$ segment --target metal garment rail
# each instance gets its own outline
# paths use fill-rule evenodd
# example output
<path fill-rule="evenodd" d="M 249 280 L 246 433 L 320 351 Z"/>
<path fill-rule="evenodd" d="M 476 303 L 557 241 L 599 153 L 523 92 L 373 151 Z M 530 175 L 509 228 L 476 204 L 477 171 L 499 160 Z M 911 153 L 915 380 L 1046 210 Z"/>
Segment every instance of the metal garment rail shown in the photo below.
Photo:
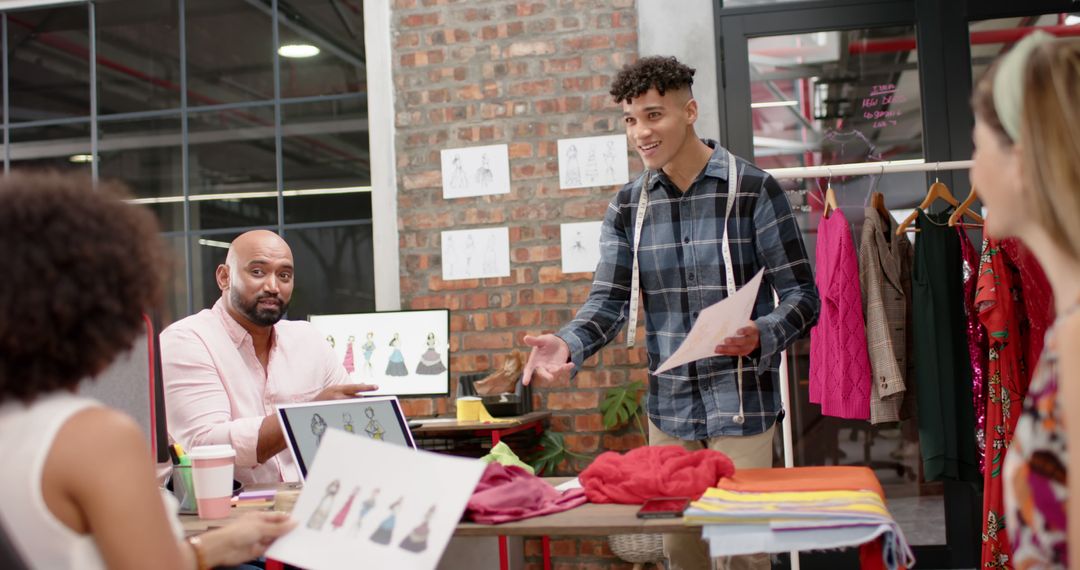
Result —
<path fill-rule="evenodd" d="M 767 171 L 774 179 L 818 178 L 823 177 L 912 172 L 932 172 L 970 169 L 972 165 L 972 160 L 933 162 L 927 162 L 921 159 L 906 160 L 871 162 L 836 165 L 768 169 Z"/>

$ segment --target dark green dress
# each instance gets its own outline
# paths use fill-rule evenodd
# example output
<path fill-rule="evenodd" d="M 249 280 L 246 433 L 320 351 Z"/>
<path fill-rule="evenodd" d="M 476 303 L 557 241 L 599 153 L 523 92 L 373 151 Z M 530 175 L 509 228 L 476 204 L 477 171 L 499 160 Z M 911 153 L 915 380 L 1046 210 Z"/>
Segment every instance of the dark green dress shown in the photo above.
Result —
<path fill-rule="evenodd" d="M 920 230 L 916 238 L 912 281 L 915 375 L 917 386 L 920 444 L 924 465 L 924 476 L 927 481 L 948 479 L 974 482 L 980 478 L 976 456 L 975 424 L 964 305 L 962 255 L 958 232 L 946 224 L 952 208 L 942 213 L 928 214 L 920 210 L 915 226 Z"/>

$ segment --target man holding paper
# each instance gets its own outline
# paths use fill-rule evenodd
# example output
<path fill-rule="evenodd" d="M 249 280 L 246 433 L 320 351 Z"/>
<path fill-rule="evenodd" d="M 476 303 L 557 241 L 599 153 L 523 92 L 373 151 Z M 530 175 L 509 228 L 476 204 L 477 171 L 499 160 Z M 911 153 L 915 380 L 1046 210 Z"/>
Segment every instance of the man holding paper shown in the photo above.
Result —
<path fill-rule="evenodd" d="M 771 467 L 773 426 L 781 409 L 778 367 L 780 353 L 815 325 L 820 304 L 805 246 L 784 192 L 769 174 L 729 153 L 715 141 L 697 138 L 694 127 L 699 111 L 691 92 L 694 70 L 671 57 L 646 57 L 624 68 L 614 80 L 610 94 L 622 105 L 627 137 L 646 165 L 646 172 L 622 188 L 610 203 L 602 226 L 601 253 L 589 298 L 572 321 L 555 334 L 524 337 L 532 349 L 522 381 L 563 379 L 618 335 L 629 315 L 628 344 L 632 347 L 639 294 L 644 308 L 649 369 L 656 372 L 679 349 L 708 308 L 755 280 L 763 286 L 748 300 L 750 320 L 736 323 L 734 334 L 715 340 L 712 356 L 649 375 L 647 410 L 650 421 L 649 440 L 652 445 L 679 444 L 690 449 L 711 448 L 726 452 L 738 468 Z M 665 536 L 665 550 L 674 568 L 708 568 L 706 545 L 695 537 Z M 733 559 L 733 567 L 768 568 L 768 556 Z M 743 309 L 733 297 L 718 313 L 737 316 Z M 773 306 L 774 288 L 781 303 Z"/>

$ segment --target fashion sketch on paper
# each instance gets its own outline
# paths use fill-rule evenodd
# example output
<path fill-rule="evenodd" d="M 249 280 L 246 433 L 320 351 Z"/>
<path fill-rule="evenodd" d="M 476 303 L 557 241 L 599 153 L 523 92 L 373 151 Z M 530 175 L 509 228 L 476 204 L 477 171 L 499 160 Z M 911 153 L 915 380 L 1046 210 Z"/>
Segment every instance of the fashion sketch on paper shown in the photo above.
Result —
<path fill-rule="evenodd" d="M 361 503 L 360 509 L 355 523 L 353 526 L 353 535 L 358 534 L 363 525 L 365 517 L 374 507 L 380 492 L 380 488 L 374 488 L 368 498 Z"/>
<path fill-rule="evenodd" d="M 327 424 L 323 417 L 320 414 L 316 413 L 312 416 L 311 423 L 311 430 L 316 439 L 316 448 L 321 444 L 321 440 L 327 429 Z"/>
<path fill-rule="evenodd" d="M 332 505 L 336 495 L 340 488 L 340 484 L 339 480 L 335 479 L 328 485 L 325 493 L 315 510 L 309 518 L 306 525 L 309 528 L 317 531 L 321 530 L 327 519 Z"/>
<path fill-rule="evenodd" d="M 430 534 L 430 522 L 436 508 L 433 504 L 426 513 L 423 522 L 419 525 L 408 535 L 404 538 L 400 544 L 400 548 L 413 552 L 421 552 L 426 549 L 428 538 Z"/>
<path fill-rule="evenodd" d="M 369 331 L 366 336 L 366 341 L 361 347 L 363 354 L 364 362 L 361 375 L 369 378 L 373 376 L 373 370 L 372 359 L 376 346 L 373 339 L 374 333 Z"/>
<path fill-rule="evenodd" d="M 389 506 L 390 512 L 371 536 L 371 541 L 381 544 L 388 545 L 391 541 L 393 530 L 396 523 L 396 517 L 401 507 L 403 496 Z"/>
<path fill-rule="evenodd" d="M 389 376 L 403 377 L 408 375 L 408 370 L 404 362 L 404 358 L 399 348 L 401 344 L 399 333 L 395 333 L 389 344 L 393 351 L 390 357 L 385 373 Z"/>
<path fill-rule="evenodd" d="M 435 334 L 429 331 L 426 341 L 427 349 L 422 355 L 416 369 L 417 375 L 438 375 L 447 370 L 441 359 L 441 356 L 435 348 L 436 344 Z"/>
<path fill-rule="evenodd" d="M 364 409 L 364 414 L 369 420 L 364 429 L 365 432 L 370 439 L 382 441 L 384 436 L 385 430 L 379 421 L 374 418 L 374 412 L 373 408 L 368 407 Z"/>
<path fill-rule="evenodd" d="M 344 525 L 356 495 L 360 488 L 357 485 L 352 491 L 344 504 L 335 516 L 331 522 L 331 524 L 334 530 L 338 530 Z"/>
<path fill-rule="evenodd" d="M 350 335 L 348 338 L 346 351 L 343 362 L 343 366 L 350 377 L 355 371 L 355 363 L 354 350 L 353 348 L 355 340 L 354 336 Z"/>

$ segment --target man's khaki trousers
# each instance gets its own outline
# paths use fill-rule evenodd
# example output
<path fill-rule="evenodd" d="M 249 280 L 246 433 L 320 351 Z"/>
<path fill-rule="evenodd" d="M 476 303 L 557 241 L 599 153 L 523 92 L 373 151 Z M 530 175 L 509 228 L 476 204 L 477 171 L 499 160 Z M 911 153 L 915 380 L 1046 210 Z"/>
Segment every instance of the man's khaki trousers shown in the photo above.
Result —
<path fill-rule="evenodd" d="M 680 445 L 689 450 L 710 449 L 720 451 L 727 455 L 738 469 L 761 468 L 772 467 L 773 449 L 773 436 L 776 424 L 762 434 L 751 436 L 722 436 L 700 441 L 690 441 L 678 439 L 663 432 L 649 421 L 649 444 L 653 446 L 662 445 Z M 670 570 L 707 570 L 712 568 L 706 543 L 698 536 L 691 534 L 665 534 L 663 538 L 665 554 L 670 562 Z M 770 557 L 766 554 L 718 558 L 718 568 L 730 570 L 768 570 L 770 566 Z"/>

